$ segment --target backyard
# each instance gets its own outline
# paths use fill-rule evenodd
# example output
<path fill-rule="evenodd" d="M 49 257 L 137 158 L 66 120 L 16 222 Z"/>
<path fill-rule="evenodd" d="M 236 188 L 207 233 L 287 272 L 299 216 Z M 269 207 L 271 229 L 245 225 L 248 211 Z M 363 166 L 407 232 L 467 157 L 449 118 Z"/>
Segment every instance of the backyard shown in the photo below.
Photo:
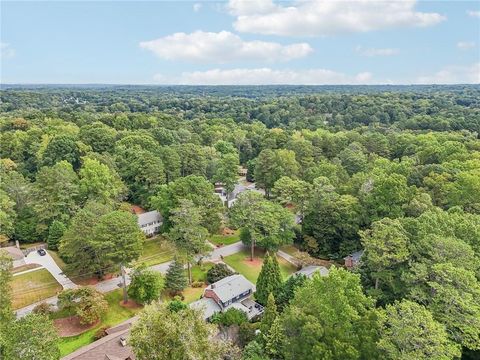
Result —
<path fill-rule="evenodd" d="M 210 242 L 218 246 L 219 245 L 229 245 L 234 243 L 240 241 L 240 237 L 238 229 L 237 231 L 230 235 L 216 234 L 211 236 L 210 238 Z"/>
<path fill-rule="evenodd" d="M 255 252 L 255 256 L 253 261 L 250 260 L 250 253 L 247 249 L 224 258 L 224 262 L 226 263 L 234 269 L 239 273 L 243 275 L 249 280 L 255 284 L 259 274 L 263 263 L 264 251 L 257 248 Z M 295 266 L 288 262 L 284 259 L 280 257 L 277 257 L 279 264 L 281 273 L 284 279 L 285 279 L 297 270 Z"/>
<path fill-rule="evenodd" d="M 60 291 L 62 290 L 62 287 L 46 269 L 40 269 L 35 271 L 34 271 L 12 277 L 11 285 L 12 289 L 12 305 L 13 309 L 18 309 L 28 305 L 48 298 L 56 295 Z"/>

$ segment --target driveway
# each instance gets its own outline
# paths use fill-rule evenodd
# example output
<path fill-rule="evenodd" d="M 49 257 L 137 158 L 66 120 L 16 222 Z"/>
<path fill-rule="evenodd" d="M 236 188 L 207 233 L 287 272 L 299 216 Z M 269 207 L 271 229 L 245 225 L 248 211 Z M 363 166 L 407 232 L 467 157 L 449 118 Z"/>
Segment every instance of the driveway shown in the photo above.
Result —
<path fill-rule="evenodd" d="M 31 251 L 25 258 L 25 264 L 38 264 L 42 266 L 49 271 L 52 276 L 57 280 L 64 289 L 75 288 L 78 286 L 70 280 L 67 276 L 63 274 L 63 272 L 60 268 L 55 262 L 47 251 L 45 256 L 41 256 L 35 251 Z"/>
<path fill-rule="evenodd" d="M 223 257 L 228 256 L 234 254 L 243 250 L 246 248 L 241 241 L 238 241 L 238 242 L 228 245 L 217 248 L 216 248 L 207 256 L 204 258 L 206 259 L 214 261 L 216 260 L 220 260 L 223 255 Z"/>

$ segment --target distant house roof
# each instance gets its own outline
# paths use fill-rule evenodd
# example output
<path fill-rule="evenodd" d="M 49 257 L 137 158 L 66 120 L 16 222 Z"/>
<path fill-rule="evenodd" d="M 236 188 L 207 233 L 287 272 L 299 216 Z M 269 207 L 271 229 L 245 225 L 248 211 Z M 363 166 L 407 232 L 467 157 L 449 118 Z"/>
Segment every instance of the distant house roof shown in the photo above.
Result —
<path fill-rule="evenodd" d="M 138 219 L 137 221 L 139 226 L 146 225 L 155 221 L 162 221 L 162 217 L 160 213 L 158 211 L 154 210 L 155 211 L 145 212 L 147 213 L 138 214 Z"/>
<path fill-rule="evenodd" d="M 0 251 L 4 251 L 9 255 L 10 255 L 13 260 L 19 260 L 24 258 L 24 254 L 21 250 L 14 246 L 9 246 L 11 247 L 6 247 L 0 248 Z"/>
<path fill-rule="evenodd" d="M 209 285 L 206 289 L 210 289 L 215 292 L 215 293 L 222 302 L 225 302 L 239 295 L 244 293 L 249 290 L 253 290 L 254 285 L 250 282 L 242 275 L 236 274 L 227 277 L 213 284 Z"/>
<path fill-rule="evenodd" d="M 364 254 L 364 250 L 360 250 L 351 254 L 344 258 L 344 260 L 345 260 L 350 257 L 351 257 L 354 262 L 358 263 L 363 255 Z"/>
<path fill-rule="evenodd" d="M 311 266 L 306 266 L 304 267 L 300 270 L 294 273 L 294 275 L 298 275 L 302 274 L 309 278 L 313 277 L 314 274 L 318 272 L 321 276 L 327 276 L 329 272 L 329 271 L 326 267 L 322 266 L 318 266 L 310 265 Z"/>
<path fill-rule="evenodd" d="M 208 319 L 209 318 L 214 314 L 221 311 L 221 309 L 219 305 L 211 298 L 205 298 L 205 297 L 201 299 L 194 302 L 189 305 L 191 309 L 192 308 L 198 310 L 203 311 L 203 315 L 204 319 Z"/>

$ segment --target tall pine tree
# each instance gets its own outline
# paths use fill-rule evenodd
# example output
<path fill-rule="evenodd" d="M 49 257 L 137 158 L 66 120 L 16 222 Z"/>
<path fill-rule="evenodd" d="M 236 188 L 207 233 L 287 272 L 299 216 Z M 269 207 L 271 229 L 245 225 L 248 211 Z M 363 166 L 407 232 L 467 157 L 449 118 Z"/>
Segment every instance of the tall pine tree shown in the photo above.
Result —
<path fill-rule="evenodd" d="M 276 306 L 275 299 L 272 293 L 271 292 L 268 296 L 267 303 L 265 310 L 263 314 L 260 326 L 260 330 L 262 334 L 264 339 L 265 339 L 269 332 L 274 322 L 278 315 Z"/>
<path fill-rule="evenodd" d="M 165 279 L 165 287 L 173 293 L 177 293 L 183 291 L 187 285 L 188 280 L 186 276 L 183 264 L 178 261 L 178 259 L 174 259 L 174 260 L 170 265 L 167 271 Z"/>
<path fill-rule="evenodd" d="M 275 255 L 271 255 L 267 252 L 265 256 L 262 268 L 257 281 L 255 297 L 259 303 L 263 305 L 267 304 L 268 295 L 276 293 L 282 284 L 282 279 L 278 262 Z"/>

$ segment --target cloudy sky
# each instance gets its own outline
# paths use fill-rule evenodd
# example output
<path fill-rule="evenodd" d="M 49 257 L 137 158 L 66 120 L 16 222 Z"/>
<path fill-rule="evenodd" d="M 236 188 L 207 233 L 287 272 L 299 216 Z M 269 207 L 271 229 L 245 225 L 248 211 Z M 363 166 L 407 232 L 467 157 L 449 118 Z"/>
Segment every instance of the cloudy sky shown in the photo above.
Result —
<path fill-rule="evenodd" d="M 449 83 L 480 83 L 480 1 L 372 1 L 301 0 L 280 2 L 270 0 L 210 2 L 168 1 L 64 1 L 1 1 L 1 83 L 70 83 L 151 84 L 374 84 Z"/>

